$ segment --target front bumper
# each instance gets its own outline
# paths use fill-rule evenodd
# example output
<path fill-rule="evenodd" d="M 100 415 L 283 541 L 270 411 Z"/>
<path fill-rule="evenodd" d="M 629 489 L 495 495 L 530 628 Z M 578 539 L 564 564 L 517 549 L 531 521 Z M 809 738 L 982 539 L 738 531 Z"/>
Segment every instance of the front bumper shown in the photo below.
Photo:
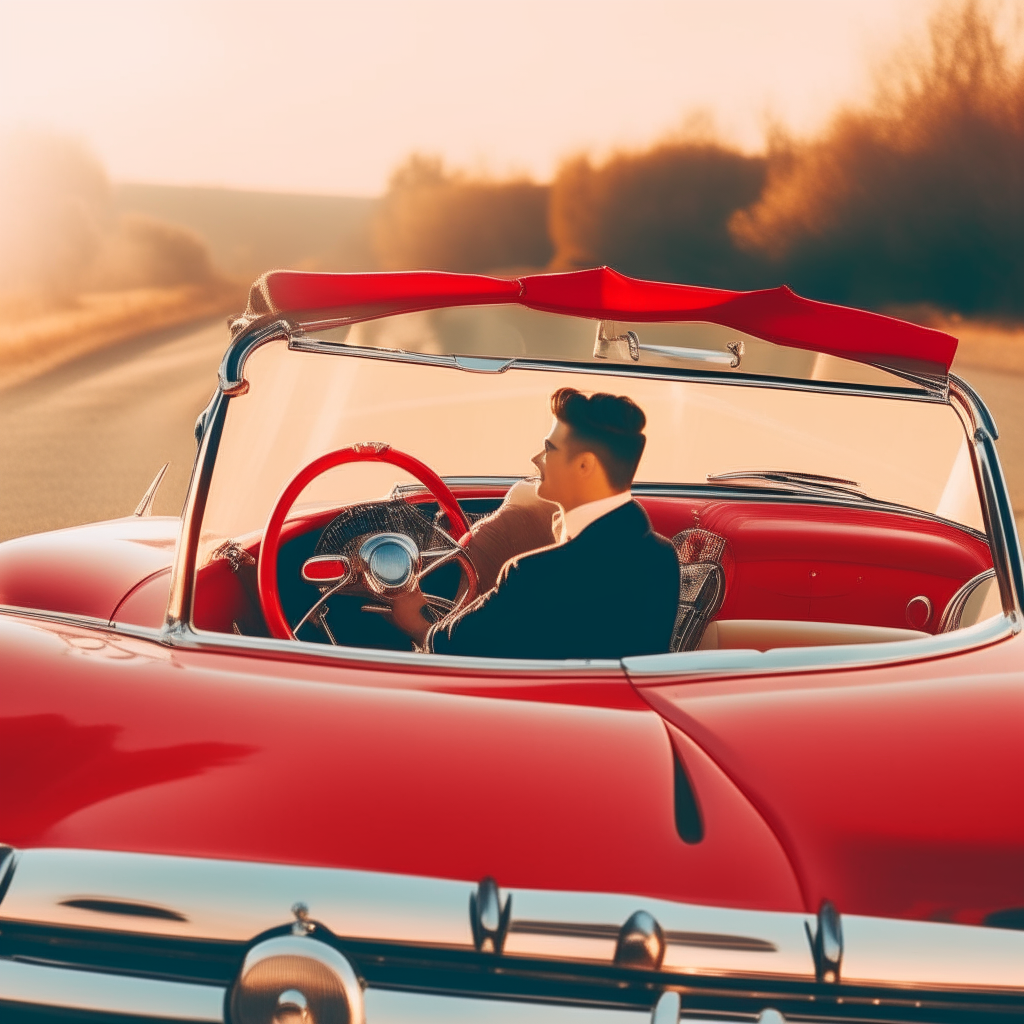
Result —
<path fill-rule="evenodd" d="M 773 1019 L 812 1021 L 902 1021 L 1024 1020 L 1024 932 L 851 916 L 842 918 L 835 980 L 823 980 L 819 920 L 809 915 L 699 906 L 629 895 L 497 889 L 480 884 L 369 872 L 80 850 L 38 849 L 9 854 L 0 875 L 0 1015 L 6 1021 L 68 1018 L 83 1021 L 225 1021 L 246 955 L 261 942 L 293 933 L 330 946 L 351 964 L 363 992 L 366 1024 L 491 1021 L 507 1024 L 614 1024 L 649 1020 L 663 993 L 679 993 L 683 1019 L 713 1021 Z"/>

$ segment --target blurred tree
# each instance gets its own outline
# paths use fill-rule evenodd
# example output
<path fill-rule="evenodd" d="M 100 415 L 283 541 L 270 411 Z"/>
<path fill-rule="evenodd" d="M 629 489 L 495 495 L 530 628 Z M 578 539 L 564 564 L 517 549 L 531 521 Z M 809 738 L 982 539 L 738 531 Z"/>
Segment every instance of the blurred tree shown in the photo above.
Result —
<path fill-rule="evenodd" d="M 870 110 L 840 113 L 821 138 L 805 143 L 777 142 L 770 154 L 768 180 L 762 197 L 731 220 L 732 235 L 746 251 L 766 257 L 800 291 L 823 299 L 869 305 L 926 302 L 962 312 L 1024 312 L 1024 65 L 1012 62 L 995 34 L 991 14 L 972 0 L 956 8 L 946 8 L 934 18 L 926 51 L 903 54 L 882 79 Z"/>
<path fill-rule="evenodd" d="M 644 153 L 618 155 L 598 168 L 581 156 L 562 165 L 552 186 L 549 225 L 555 252 L 554 267 L 566 269 L 608 264 L 625 273 L 645 277 L 728 287 L 755 287 L 764 282 L 763 258 L 737 249 L 728 230 L 729 217 L 758 198 L 765 179 L 765 159 L 741 154 L 712 141 L 698 140 L 662 144 Z"/>
<path fill-rule="evenodd" d="M 111 289 L 151 286 L 172 286 L 184 284 L 209 284 L 218 278 L 205 241 L 195 232 L 185 227 L 142 214 L 135 213 L 123 215 L 105 239 L 89 279 L 95 287 Z"/>
<path fill-rule="evenodd" d="M 441 160 L 414 155 L 394 173 L 372 224 L 373 247 L 382 269 L 437 269 L 468 272 L 514 270 L 546 266 L 552 254 L 546 228 L 548 189 L 525 180 L 498 182 L 475 180 L 445 170 Z"/>
<path fill-rule="evenodd" d="M 52 136 L 20 132 L 0 140 L 0 292 L 32 293 L 49 303 L 66 303 L 75 296 L 98 250 L 110 208 L 110 188 L 103 168 L 82 145 L 70 140 Z"/>

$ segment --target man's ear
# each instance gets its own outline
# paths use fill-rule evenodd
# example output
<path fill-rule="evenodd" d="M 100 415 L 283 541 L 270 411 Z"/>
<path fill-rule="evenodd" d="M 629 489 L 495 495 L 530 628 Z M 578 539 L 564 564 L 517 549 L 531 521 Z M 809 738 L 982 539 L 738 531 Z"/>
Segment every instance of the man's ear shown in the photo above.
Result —
<path fill-rule="evenodd" d="M 598 466 L 598 461 L 596 456 L 593 452 L 587 451 L 581 451 L 577 457 L 577 464 L 582 475 L 587 478 L 591 477 Z"/>

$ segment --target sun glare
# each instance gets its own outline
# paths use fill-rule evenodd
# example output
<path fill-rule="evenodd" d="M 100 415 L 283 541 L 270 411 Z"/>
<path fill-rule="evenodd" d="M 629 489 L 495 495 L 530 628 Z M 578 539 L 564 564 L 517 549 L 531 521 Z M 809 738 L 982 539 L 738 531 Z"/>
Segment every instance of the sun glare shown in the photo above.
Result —
<path fill-rule="evenodd" d="M 0 68 L 0 131 L 26 126 L 83 140 L 102 161 L 112 179 L 347 194 L 380 195 L 392 170 L 412 151 L 436 153 L 455 165 L 502 175 L 517 171 L 546 182 L 566 156 L 583 150 L 599 156 L 619 147 L 638 147 L 680 130 L 696 110 L 730 143 L 750 152 L 763 147 L 766 127 L 778 121 L 800 134 L 818 129 L 841 103 L 862 99 L 870 85 L 871 63 L 908 33 L 919 33 L 933 4 L 930 0 L 645 0 L 524 0 L 512 5 L 473 0 L 318 3 L 204 2 L 6 2 Z"/>

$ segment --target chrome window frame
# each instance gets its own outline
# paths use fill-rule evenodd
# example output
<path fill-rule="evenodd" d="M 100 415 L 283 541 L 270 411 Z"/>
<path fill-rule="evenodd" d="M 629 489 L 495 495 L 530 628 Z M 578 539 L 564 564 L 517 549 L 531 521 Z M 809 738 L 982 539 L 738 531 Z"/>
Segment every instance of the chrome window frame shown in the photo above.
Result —
<path fill-rule="evenodd" d="M 307 337 L 304 324 L 273 314 L 233 324 L 233 337 L 220 365 L 218 387 L 197 425 L 198 447 L 171 571 L 169 600 L 160 642 L 183 647 L 296 653 L 299 657 L 390 665 L 395 668 L 425 667 L 504 674 L 594 671 L 611 673 L 620 667 L 619 661 L 574 662 L 471 658 L 336 648 L 310 642 L 222 636 L 194 629 L 191 619 L 199 533 L 230 398 L 249 391 L 244 368 L 251 353 L 271 341 L 284 340 L 292 350 L 321 352 L 335 356 L 382 359 L 461 368 L 468 372 L 502 372 L 509 367 L 772 388 L 928 402 L 952 406 L 964 426 L 1002 604 L 1003 617 L 971 629 L 894 644 L 782 649 L 771 660 L 774 672 L 803 672 L 857 665 L 884 665 L 945 655 L 994 642 L 1021 632 L 1024 582 L 1020 544 L 1004 478 L 994 444 L 998 434 L 993 417 L 976 391 L 952 372 L 945 378 L 901 373 L 881 363 L 871 365 L 907 379 L 915 387 L 890 387 L 807 381 L 717 371 L 588 364 L 530 359 L 495 360 L 492 370 L 460 365 L 456 357 L 348 347 Z M 631 672 L 642 674 L 673 672 L 690 675 L 709 652 L 685 652 L 626 659 Z M 317 327 L 334 326 L 352 321 L 340 319 L 315 323 Z M 664 658 L 682 659 L 670 670 Z M 879 502 L 879 508 L 899 508 Z M 934 521 L 938 517 L 915 513 Z"/>

